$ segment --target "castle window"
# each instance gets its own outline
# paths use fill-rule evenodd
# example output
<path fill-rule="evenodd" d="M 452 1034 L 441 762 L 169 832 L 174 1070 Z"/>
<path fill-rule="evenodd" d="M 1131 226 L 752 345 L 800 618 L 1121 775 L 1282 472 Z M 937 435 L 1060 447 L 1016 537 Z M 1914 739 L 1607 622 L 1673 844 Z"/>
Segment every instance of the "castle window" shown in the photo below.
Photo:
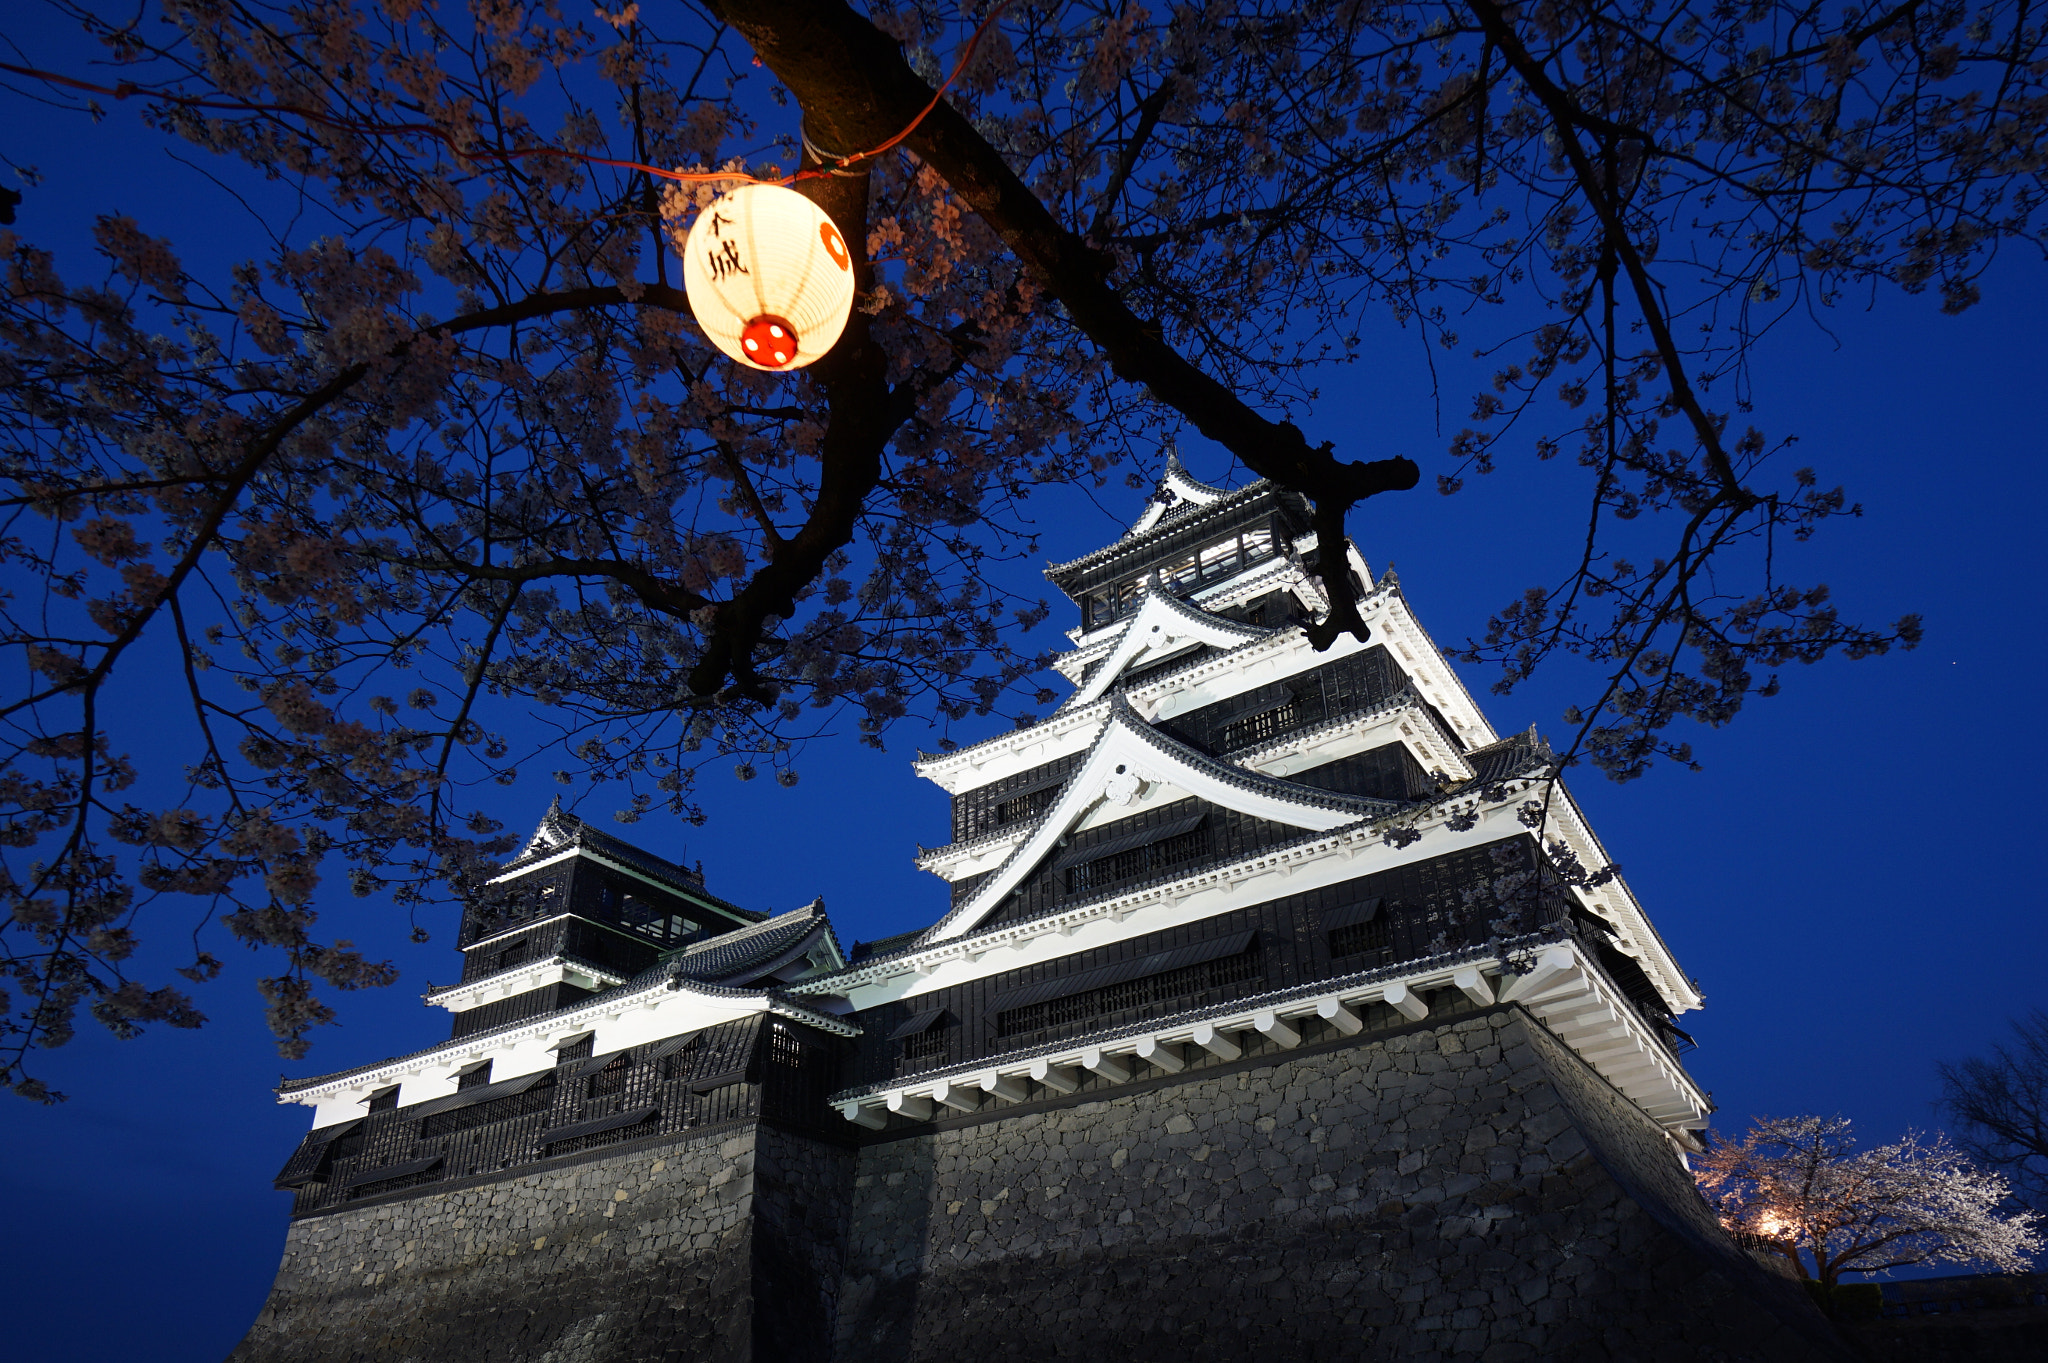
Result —
<path fill-rule="evenodd" d="M 699 926 L 696 922 L 672 913 L 668 908 L 649 903 L 629 894 L 624 898 L 620 907 L 620 914 L 623 924 L 664 944 L 672 942 L 697 930 Z"/>
<path fill-rule="evenodd" d="M 1138 580 L 1110 585 L 1083 598 L 1084 627 L 1091 630 L 1108 624 L 1130 613 L 1135 607 L 1140 595 Z"/>
<path fill-rule="evenodd" d="M 902 1049 L 903 1058 L 914 1060 L 927 1060 L 943 1057 L 948 1050 L 948 1034 L 944 1028 L 935 1028 L 904 1039 Z"/>
<path fill-rule="evenodd" d="M 1384 921 L 1376 920 L 1355 924 L 1335 930 L 1329 934 L 1330 955 L 1334 958 L 1364 955 L 1380 955 L 1385 953 L 1390 945 L 1388 926 Z"/>
<path fill-rule="evenodd" d="M 1069 852 L 1055 864 L 1066 871 L 1068 893 L 1097 892 L 1114 885 L 1159 874 L 1172 867 L 1200 860 L 1210 854 L 1209 830 L 1203 826 L 1204 815 L 1196 815 L 1157 828 L 1143 829 L 1119 839 Z"/>
<path fill-rule="evenodd" d="M 351 1177 L 347 1184 L 347 1197 L 351 1200 L 381 1195 L 437 1181 L 443 1177 L 442 1158 L 436 1156 L 364 1171 Z"/>
<path fill-rule="evenodd" d="M 592 1098 L 622 1092 L 627 1085 L 633 1063 L 629 1054 L 621 1053 L 597 1072 L 589 1076 L 586 1082 L 586 1096 Z"/>
<path fill-rule="evenodd" d="M 432 1139 L 518 1117 L 547 1111 L 554 1103 L 555 1075 L 550 1071 L 532 1077 L 532 1082 L 520 1091 L 438 1111 L 430 1111 L 421 1119 L 419 1134 L 421 1139 Z M 507 1080 L 507 1087 L 518 1087 L 517 1080 Z"/>
<path fill-rule="evenodd" d="M 1284 697 L 1242 715 L 1225 725 L 1220 740 L 1221 750 L 1232 751 L 1262 743 L 1298 727 L 1307 717 L 1307 709 L 1294 694 L 1290 693 Z"/>
<path fill-rule="evenodd" d="M 525 962 L 531 953 L 533 943 L 530 938 L 521 938 L 505 947 L 496 953 L 491 962 L 488 973 L 494 973 L 511 968 Z"/>
<path fill-rule="evenodd" d="M 1382 901 L 1379 897 L 1371 897 L 1327 911 L 1320 922 L 1326 932 L 1331 958 L 1338 960 L 1355 957 L 1384 958 L 1390 953 L 1391 943 L 1388 918 L 1381 913 Z M 1354 968 L 1364 965 L 1366 961 L 1353 961 Z"/>
<path fill-rule="evenodd" d="M 900 1042 L 902 1061 L 924 1066 L 943 1062 L 950 1054 L 953 1029 L 944 1008 L 921 1011 L 900 1024 L 891 1034 L 891 1039 Z"/>
<path fill-rule="evenodd" d="M 465 1090 L 484 1086 L 490 1084 L 493 1061 L 485 1060 L 467 1067 L 459 1072 L 457 1079 L 457 1090 Z"/>
<path fill-rule="evenodd" d="M 1049 807 L 1058 793 L 1063 777 L 1051 784 L 1022 792 L 996 804 L 993 813 L 993 821 L 998 827 L 1035 817 Z"/>
<path fill-rule="evenodd" d="M 558 1063 L 589 1059 L 593 1055 L 594 1033 L 587 1033 L 559 1044 L 555 1048 Z"/>
<path fill-rule="evenodd" d="M 1013 1038 L 1054 1029 L 1068 1031 L 1112 1024 L 1130 1010 L 1158 1011 L 1162 1007 L 1188 1007 L 1200 1003 L 1204 995 L 1228 995 L 1265 978 L 1253 931 L 1248 931 L 1190 947 L 1178 948 L 1082 975 L 1017 989 L 995 999 L 997 1036 Z"/>
<path fill-rule="evenodd" d="M 373 1092 L 367 1100 L 367 1110 L 371 1112 L 390 1110 L 397 1108 L 401 1086 L 394 1085 Z"/>
<path fill-rule="evenodd" d="M 702 1036 L 691 1036 L 671 1052 L 662 1057 L 661 1078 L 665 1081 L 685 1077 L 692 1073 L 702 1049 L 703 1043 Z"/>
<path fill-rule="evenodd" d="M 1275 556 L 1275 542 L 1271 525 L 1260 525 L 1215 541 L 1182 558 L 1157 567 L 1164 589 L 1176 595 L 1186 595 L 1199 587 L 1235 576 L 1245 569 Z M 1084 628 L 1093 630 L 1130 614 L 1140 598 L 1143 576 L 1103 587 L 1082 597 Z"/>

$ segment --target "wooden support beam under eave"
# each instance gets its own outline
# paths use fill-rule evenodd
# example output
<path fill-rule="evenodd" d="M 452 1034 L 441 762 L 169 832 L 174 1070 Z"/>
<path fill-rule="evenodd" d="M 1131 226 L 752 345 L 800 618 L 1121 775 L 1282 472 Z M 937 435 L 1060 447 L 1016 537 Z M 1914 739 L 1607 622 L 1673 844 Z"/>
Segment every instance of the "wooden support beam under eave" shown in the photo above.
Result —
<path fill-rule="evenodd" d="M 913 1121 L 929 1121 L 934 1113 L 934 1105 L 931 1099 L 902 1092 L 889 1094 L 887 1101 L 889 1111 Z"/>
<path fill-rule="evenodd" d="M 1339 1000 L 1328 999 L 1319 1003 L 1317 1011 L 1319 1016 L 1345 1035 L 1357 1035 L 1364 1027 L 1364 1020 L 1355 1009 Z"/>
<path fill-rule="evenodd" d="M 888 1117 L 886 1111 L 865 1106 L 857 1102 L 838 1104 L 841 1115 L 847 1120 L 866 1129 L 879 1130 L 887 1127 Z"/>
<path fill-rule="evenodd" d="M 964 1112 L 973 1112 L 979 1109 L 983 1100 L 983 1095 L 979 1088 L 960 1082 L 947 1082 L 936 1087 L 933 1096 L 945 1106 Z"/>
<path fill-rule="evenodd" d="M 1034 1081 L 1057 1093 L 1070 1094 L 1077 1091 L 1080 1085 L 1080 1072 L 1077 1067 L 1056 1065 L 1042 1059 L 1033 1062 L 1029 1075 Z"/>
<path fill-rule="evenodd" d="M 1275 1012 L 1268 1010 L 1254 1015 L 1253 1026 L 1270 1041 L 1283 1048 L 1293 1048 L 1301 1043 L 1301 1034 L 1288 1020 L 1280 1018 Z"/>
<path fill-rule="evenodd" d="M 1212 1024 L 1204 1023 L 1196 1026 L 1193 1032 L 1193 1042 L 1225 1061 L 1235 1060 L 1243 1056 L 1242 1048 L 1231 1033 L 1219 1032 Z"/>
<path fill-rule="evenodd" d="M 1387 986 L 1382 994 L 1383 1001 L 1412 1022 L 1420 1022 L 1429 1015 L 1429 1006 L 1404 983 L 1396 982 Z"/>
<path fill-rule="evenodd" d="M 1453 977 L 1453 984 L 1476 1005 L 1487 1008 L 1496 1002 L 1493 985 L 1476 966 L 1464 966 L 1456 970 Z"/>
<path fill-rule="evenodd" d="M 977 1077 L 977 1085 L 984 1093 L 1013 1102 L 1025 1101 L 1026 1091 L 1021 1078 L 990 1072 Z"/>
<path fill-rule="evenodd" d="M 1163 1043 L 1154 1037 L 1144 1037 L 1137 1043 L 1136 1052 L 1138 1057 L 1167 1072 L 1178 1072 L 1184 1069 L 1187 1063 L 1179 1045 Z"/>
<path fill-rule="evenodd" d="M 1111 1082 L 1119 1083 L 1128 1081 L 1132 1075 L 1129 1057 L 1107 1054 L 1098 1049 L 1091 1049 L 1084 1052 L 1081 1058 L 1083 1067 Z"/>

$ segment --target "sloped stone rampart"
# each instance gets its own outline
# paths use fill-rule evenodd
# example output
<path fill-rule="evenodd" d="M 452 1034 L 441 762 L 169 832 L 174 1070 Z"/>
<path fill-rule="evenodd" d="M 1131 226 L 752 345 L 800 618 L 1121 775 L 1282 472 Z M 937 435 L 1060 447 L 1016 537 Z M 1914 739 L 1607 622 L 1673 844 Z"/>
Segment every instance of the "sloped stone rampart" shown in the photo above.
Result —
<path fill-rule="evenodd" d="M 836 1357 L 846 1363 L 981 1359 L 1401 1360 L 1405 1363 L 1508 1363 L 1519 1359 L 1769 1361 L 1847 1358 L 1837 1338 L 1795 1285 L 1757 1264 L 1721 1234 L 1658 1129 L 1518 1009 L 1505 1010 L 1274 1065 L 869 1147 L 857 1167 Z"/>
<path fill-rule="evenodd" d="M 739 1363 L 754 1356 L 750 1331 L 755 1131 L 714 1137 L 296 1221 L 272 1293 L 230 1363 L 570 1363 L 682 1359 Z"/>
<path fill-rule="evenodd" d="M 979 1363 L 998 1359 L 1466 1363 L 1548 1359 L 1723 1363 L 1781 1363 L 1850 1357 L 1796 1285 L 1733 1246 L 1698 1199 L 1659 1129 L 1518 1008 L 1503 1008 L 1335 1048 L 1118 1091 L 1103 1100 L 1028 1107 L 852 1151 L 760 1125 L 309 1218 L 293 1224 L 277 1286 L 231 1363 Z"/>

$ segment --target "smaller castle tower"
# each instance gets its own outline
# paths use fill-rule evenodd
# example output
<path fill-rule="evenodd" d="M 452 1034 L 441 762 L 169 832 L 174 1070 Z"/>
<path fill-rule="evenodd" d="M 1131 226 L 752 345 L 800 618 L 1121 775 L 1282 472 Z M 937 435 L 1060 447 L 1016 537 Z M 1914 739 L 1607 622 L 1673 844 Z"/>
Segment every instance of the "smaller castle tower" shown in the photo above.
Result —
<path fill-rule="evenodd" d="M 687 870 L 595 828 L 562 810 L 557 798 L 519 855 L 490 882 L 493 898 L 465 906 L 459 941 L 465 959 L 460 983 L 430 990 L 426 1001 L 455 1012 L 453 1035 L 458 1038 L 569 1007 L 626 982 L 687 943 L 752 925 L 764 917 L 708 894 L 701 870 Z"/>

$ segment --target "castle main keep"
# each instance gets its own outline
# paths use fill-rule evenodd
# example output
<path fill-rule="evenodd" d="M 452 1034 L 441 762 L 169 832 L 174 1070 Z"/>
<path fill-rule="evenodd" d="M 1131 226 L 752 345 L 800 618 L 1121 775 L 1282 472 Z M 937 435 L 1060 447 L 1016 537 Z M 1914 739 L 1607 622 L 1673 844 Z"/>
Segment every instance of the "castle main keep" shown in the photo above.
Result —
<path fill-rule="evenodd" d="M 1058 666 L 1075 690 L 1045 721 L 917 763 L 952 799 L 951 835 L 918 862 L 949 885 L 948 911 L 925 930 L 845 950 L 819 905 L 767 916 L 709 894 L 701 876 L 553 809 L 462 924 L 463 979 L 427 998 L 452 1014 L 452 1036 L 418 1052 L 280 1086 L 282 1099 L 312 1108 L 312 1130 L 276 1177 L 295 1211 L 278 1280 L 235 1363 L 566 1363 L 1036 1359 L 1230 1360 L 1807 1359 L 1840 1357 L 1834 1336 L 1782 1264 L 1739 1248 L 1699 1200 L 1683 1163 L 1711 1109 L 1681 1061 L 1689 1042 L 1675 1020 L 1702 1000 L 1621 878 L 1584 874 L 1611 861 L 1563 787 L 1537 785 L 1552 757 L 1535 732 L 1497 735 L 1410 611 L 1391 572 L 1374 581 L 1351 544 L 1319 545 L 1300 499 L 1262 482 L 1233 492 L 1197 483 L 1175 464 L 1128 534 L 1047 574 L 1082 615 Z M 1371 636 L 1314 652 L 1304 635 L 1333 573 L 1353 575 Z"/>

